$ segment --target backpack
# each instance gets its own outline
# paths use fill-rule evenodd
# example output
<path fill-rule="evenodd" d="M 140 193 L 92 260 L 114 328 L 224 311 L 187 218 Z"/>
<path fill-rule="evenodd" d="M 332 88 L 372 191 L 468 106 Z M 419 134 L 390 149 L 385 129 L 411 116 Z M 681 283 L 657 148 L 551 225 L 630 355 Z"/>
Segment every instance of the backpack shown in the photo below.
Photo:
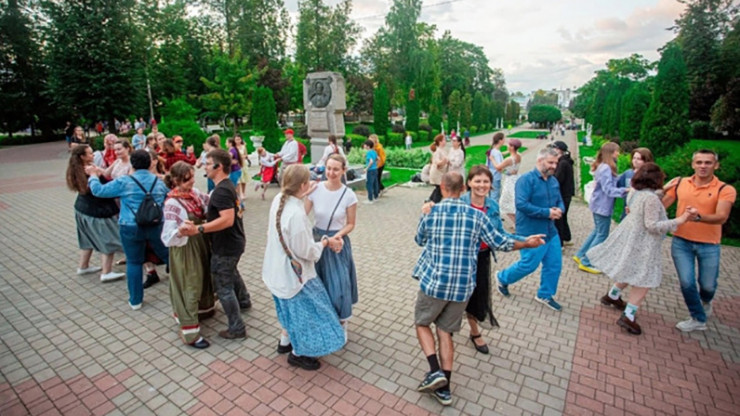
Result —
<path fill-rule="evenodd" d="M 148 192 L 140 182 L 132 176 L 130 177 L 140 188 L 145 194 L 145 196 L 135 213 L 135 220 L 137 225 L 141 227 L 150 227 L 160 225 L 163 219 L 163 211 L 161 206 L 154 198 L 151 193 L 158 180 L 156 176 Z"/>

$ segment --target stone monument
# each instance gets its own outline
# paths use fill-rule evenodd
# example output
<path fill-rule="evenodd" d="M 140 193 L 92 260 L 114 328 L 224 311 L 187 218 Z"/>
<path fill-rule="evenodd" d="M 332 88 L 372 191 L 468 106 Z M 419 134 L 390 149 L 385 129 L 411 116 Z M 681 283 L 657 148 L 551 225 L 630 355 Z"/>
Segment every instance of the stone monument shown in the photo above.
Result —
<path fill-rule="evenodd" d="M 335 135 L 338 139 L 337 144 L 341 146 L 341 139 L 345 134 L 345 128 L 343 115 L 346 108 L 345 80 L 341 74 L 334 72 L 316 72 L 308 74 L 304 81 L 303 96 L 304 106 L 306 113 L 306 123 L 308 127 L 308 134 L 311 138 L 311 161 L 314 165 L 319 161 L 327 144 L 329 135 Z"/>

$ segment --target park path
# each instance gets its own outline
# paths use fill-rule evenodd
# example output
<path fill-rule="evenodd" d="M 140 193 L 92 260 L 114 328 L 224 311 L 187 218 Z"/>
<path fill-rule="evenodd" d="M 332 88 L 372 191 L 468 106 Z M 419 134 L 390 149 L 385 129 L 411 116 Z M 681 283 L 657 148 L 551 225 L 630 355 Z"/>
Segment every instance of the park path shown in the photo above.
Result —
<path fill-rule="evenodd" d="M 565 310 L 556 314 L 533 300 L 539 272 L 511 287 L 512 297 L 506 300 L 493 293 L 493 307 L 502 328 L 483 331 L 492 354 L 477 354 L 467 337 L 467 326 L 455 337 L 456 361 L 453 377 L 453 406 L 444 409 L 432 397 L 414 391 L 427 366 L 413 332 L 413 307 L 418 283 L 409 277 L 420 250 L 412 241 L 421 203 L 431 190 L 400 187 L 389 189 L 377 204 L 358 206 L 358 226 L 351 235 L 358 273 L 360 299 L 349 327 L 349 342 L 343 350 L 323 359 L 323 368 L 315 374 L 293 369 L 275 351 L 278 329 L 273 303 L 260 278 L 269 204 L 250 192 L 245 217 L 247 248 L 238 267 L 253 297 L 253 308 L 244 314 L 250 338 L 241 342 L 221 340 L 215 335 L 227 322 L 219 306 L 216 317 L 203 323 L 204 333 L 213 343 L 209 349 L 197 352 L 182 345 L 171 317 L 167 280 L 146 290 L 143 309 L 135 312 L 128 307 L 125 281 L 101 284 L 95 275 L 76 276 L 77 248 L 73 207 L 75 195 L 64 187 L 66 156 L 63 142 L 4 149 L 0 151 L 0 414 L 223 415 L 482 415 L 639 414 L 664 415 L 692 414 L 733 415 L 740 406 L 740 249 L 723 246 L 719 290 L 708 332 L 681 334 L 672 326 L 686 315 L 665 239 L 663 250 L 664 285 L 651 292 L 639 315 L 645 334 L 632 338 L 615 327 L 616 312 L 599 306 L 598 299 L 609 286 L 608 278 L 580 273 L 569 259 L 577 248 L 567 248 L 557 296 Z M 593 225 L 588 207 L 577 201 L 572 206 L 571 223 L 576 244 L 581 243 Z M 500 253 L 495 268 L 504 268 L 520 258 L 517 253 Z M 541 142 L 534 140 L 524 158 L 527 165 Z M 575 132 L 564 137 L 570 146 L 575 146 Z M 205 188 L 201 174 L 196 185 Z"/>

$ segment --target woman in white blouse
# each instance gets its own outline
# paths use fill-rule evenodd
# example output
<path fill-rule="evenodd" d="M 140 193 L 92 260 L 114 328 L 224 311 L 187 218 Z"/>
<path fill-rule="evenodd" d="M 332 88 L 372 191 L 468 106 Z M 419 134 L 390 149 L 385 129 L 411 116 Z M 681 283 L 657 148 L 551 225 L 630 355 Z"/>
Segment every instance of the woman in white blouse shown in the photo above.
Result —
<path fill-rule="evenodd" d="M 455 135 L 451 140 L 452 146 L 448 154 L 449 166 L 448 172 L 457 172 L 464 178 L 466 177 L 465 168 L 465 153 L 462 147 L 461 138 Z"/>
<path fill-rule="evenodd" d="M 311 189 L 309 171 L 304 165 L 295 164 L 286 167 L 283 175 L 281 192 L 273 200 L 269 214 L 267 242 L 262 270 L 263 281 L 273 295 L 278 319 L 283 328 L 277 350 L 279 354 L 289 352 L 288 364 L 308 370 L 316 370 L 321 366 L 317 357 L 330 354 L 342 348 L 346 340 L 344 332 L 324 286 L 317 277 L 314 263 L 319 260 L 325 247 L 330 245 L 330 238 L 324 237 L 318 242 L 314 241 L 311 222 L 306 213 L 303 198 Z"/>
<path fill-rule="evenodd" d="M 340 248 L 338 252 L 331 250 L 325 250 L 316 265 L 316 270 L 328 293 L 331 301 L 345 330 L 347 321 L 352 315 L 352 305 L 358 302 L 358 294 L 356 270 L 353 258 L 351 244 L 348 236 L 355 226 L 358 199 L 353 191 L 340 182 L 346 170 L 346 161 L 344 157 L 334 153 L 327 158 L 325 171 L 327 180 L 319 183 L 316 189 L 305 200 L 305 207 L 307 215 L 313 210 L 315 222 L 314 233 L 315 238 L 327 236 L 334 247 Z"/>

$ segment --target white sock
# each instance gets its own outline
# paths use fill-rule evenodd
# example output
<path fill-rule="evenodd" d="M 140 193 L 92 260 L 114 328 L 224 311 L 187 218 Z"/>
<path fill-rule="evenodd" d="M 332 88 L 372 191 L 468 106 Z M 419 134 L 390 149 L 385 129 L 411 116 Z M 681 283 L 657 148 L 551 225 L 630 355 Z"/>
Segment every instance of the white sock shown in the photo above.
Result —
<path fill-rule="evenodd" d="M 621 289 L 614 284 L 608 293 L 609 298 L 613 300 L 615 300 L 619 299 L 621 293 Z"/>
<path fill-rule="evenodd" d="M 629 303 L 628 303 L 625 309 L 624 313 L 627 318 L 634 323 L 635 319 L 635 315 L 638 308 L 639 307 L 633 304 Z"/>
<path fill-rule="evenodd" d="M 287 335 L 282 335 L 281 333 L 279 345 L 284 346 L 286 346 L 290 344 L 290 337 Z"/>

